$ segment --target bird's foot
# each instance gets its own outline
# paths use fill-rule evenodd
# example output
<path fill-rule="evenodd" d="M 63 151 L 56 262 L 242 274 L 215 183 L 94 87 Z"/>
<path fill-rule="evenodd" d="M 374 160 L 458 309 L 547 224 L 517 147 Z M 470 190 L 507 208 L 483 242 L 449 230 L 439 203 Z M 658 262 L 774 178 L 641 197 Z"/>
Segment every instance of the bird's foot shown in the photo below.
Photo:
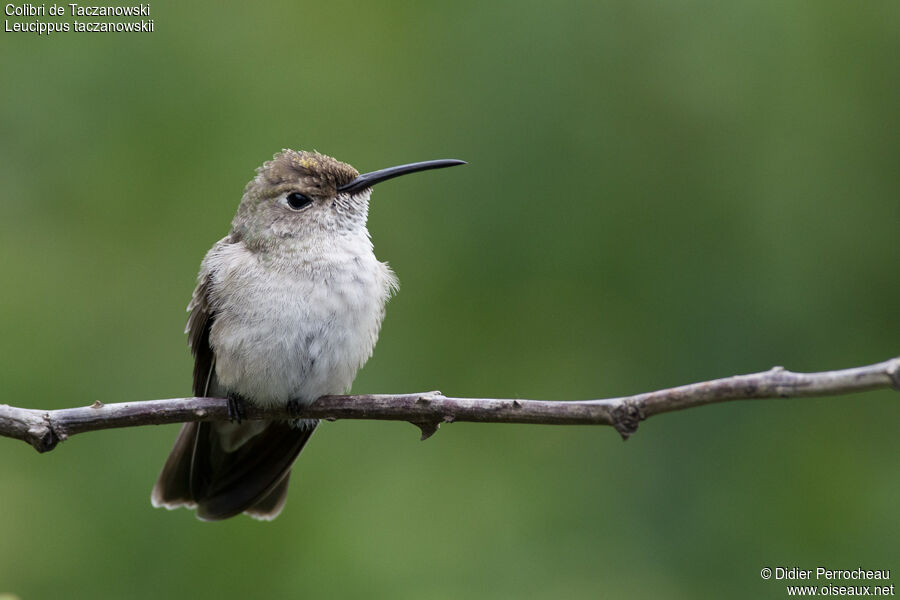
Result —
<path fill-rule="evenodd" d="M 241 423 L 246 413 L 246 401 L 237 396 L 229 396 L 227 404 L 228 415 L 231 422 Z"/>
<path fill-rule="evenodd" d="M 288 414 L 293 418 L 297 418 L 301 413 L 304 405 L 300 400 L 292 399 L 287 402 L 286 406 Z"/>

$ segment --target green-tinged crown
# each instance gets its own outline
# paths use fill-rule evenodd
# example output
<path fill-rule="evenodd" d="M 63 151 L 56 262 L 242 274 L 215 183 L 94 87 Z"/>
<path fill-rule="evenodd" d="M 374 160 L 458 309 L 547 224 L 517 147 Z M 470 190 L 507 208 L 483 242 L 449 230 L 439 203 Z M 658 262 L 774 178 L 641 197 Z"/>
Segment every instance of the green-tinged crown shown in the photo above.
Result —
<path fill-rule="evenodd" d="M 335 195 L 338 187 L 347 184 L 358 176 L 359 172 L 351 166 L 326 155 L 317 152 L 299 151 L 284 149 L 257 169 L 257 176 L 246 185 L 245 194 L 260 197 L 273 197 L 285 192 L 288 188 L 296 187 L 299 183 L 305 193 L 320 197 L 329 197 Z"/>

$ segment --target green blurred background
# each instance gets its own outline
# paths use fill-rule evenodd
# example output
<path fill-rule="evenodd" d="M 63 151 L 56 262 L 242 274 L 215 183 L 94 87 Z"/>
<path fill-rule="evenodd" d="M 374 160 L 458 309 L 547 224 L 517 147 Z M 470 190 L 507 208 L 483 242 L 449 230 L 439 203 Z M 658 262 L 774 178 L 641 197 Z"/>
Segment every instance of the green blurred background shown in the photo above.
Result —
<path fill-rule="evenodd" d="M 317 149 L 366 171 L 410 161 L 454 156 L 469 166 L 391 181 L 375 190 L 369 226 L 379 255 L 402 279 L 373 358 L 356 379 L 355 392 L 441 391 L 461 396 L 569 399 L 608 397 L 784 365 L 795 370 L 824 370 L 882 361 L 898 352 L 900 181 L 900 4 L 893 2 L 383 2 L 364 5 L 341 0 L 200 7 L 200 3 L 152 2 L 153 34 L 0 34 L 0 403 L 47 408 L 189 395 L 192 365 L 181 328 L 201 256 L 227 230 L 244 185 L 258 165 L 282 148 Z M 295 467 L 288 506 L 273 524 L 238 518 L 218 524 L 198 523 L 190 512 L 153 510 L 148 496 L 178 427 L 136 428 L 80 435 L 46 456 L 12 439 L 0 441 L 0 591 L 34 598 L 627 598 L 786 597 L 783 584 L 759 579 L 762 566 L 900 568 L 898 397 L 886 391 L 835 398 L 731 403 L 657 417 L 625 443 L 609 428 L 452 424 L 423 444 L 410 424 L 348 421 L 324 425 Z"/>

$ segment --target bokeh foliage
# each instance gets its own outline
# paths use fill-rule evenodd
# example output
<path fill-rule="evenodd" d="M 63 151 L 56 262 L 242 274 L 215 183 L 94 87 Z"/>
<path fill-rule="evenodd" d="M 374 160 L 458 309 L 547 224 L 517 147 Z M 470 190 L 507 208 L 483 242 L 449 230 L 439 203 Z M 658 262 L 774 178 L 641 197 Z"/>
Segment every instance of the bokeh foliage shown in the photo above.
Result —
<path fill-rule="evenodd" d="M 0 34 L 0 44 L 0 402 L 46 408 L 188 395 L 191 364 L 181 329 L 199 260 L 225 231 L 253 168 L 282 147 L 317 149 L 366 170 L 422 159 L 459 157 L 470 165 L 384 183 L 374 194 L 370 226 L 379 257 L 390 262 L 402 280 L 374 355 L 353 386 L 359 392 L 441 391 L 455 395 L 568 399 L 611 396 L 783 365 L 796 370 L 819 370 L 875 362 L 898 354 L 900 147 L 900 6 L 895 2 L 462 2 L 442 3 L 270 2 L 222 6 L 169 1 L 153 2 L 154 34 Z M 148 493 L 176 433 L 175 427 L 120 430 L 79 436 L 44 457 L 19 442 L 0 439 L 0 591 L 31 598 L 325 597 L 418 598 L 781 597 L 783 588 L 758 576 L 761 566 L 899 568 L 897 396 L 884 392 L 840 398 L 727 404 L 658 417 L 625 444 L 609 429 L 454 424 L 423 444 L 407 423 L 326 423 L 297 464 L 286 512 L 271 525 L 240 518 L 217 524 L 198 523 L 190 513 L 153 510 Z"/>

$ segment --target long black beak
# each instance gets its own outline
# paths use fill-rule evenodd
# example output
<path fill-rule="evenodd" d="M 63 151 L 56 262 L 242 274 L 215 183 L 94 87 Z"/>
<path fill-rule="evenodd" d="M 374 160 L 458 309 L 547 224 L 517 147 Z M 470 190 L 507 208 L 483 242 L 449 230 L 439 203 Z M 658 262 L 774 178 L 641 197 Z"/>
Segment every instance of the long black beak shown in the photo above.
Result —
<path fill-rule="evenodd" d="M 396 166 L 360 175 L 348 183 L 338 188 L 339 192 L 353 194 L 366 189 L 380 182 L 403 175 L 416 172 L 453 166 L 466 164 L 465 161 L 453 159 L 439 159 Z"/>

